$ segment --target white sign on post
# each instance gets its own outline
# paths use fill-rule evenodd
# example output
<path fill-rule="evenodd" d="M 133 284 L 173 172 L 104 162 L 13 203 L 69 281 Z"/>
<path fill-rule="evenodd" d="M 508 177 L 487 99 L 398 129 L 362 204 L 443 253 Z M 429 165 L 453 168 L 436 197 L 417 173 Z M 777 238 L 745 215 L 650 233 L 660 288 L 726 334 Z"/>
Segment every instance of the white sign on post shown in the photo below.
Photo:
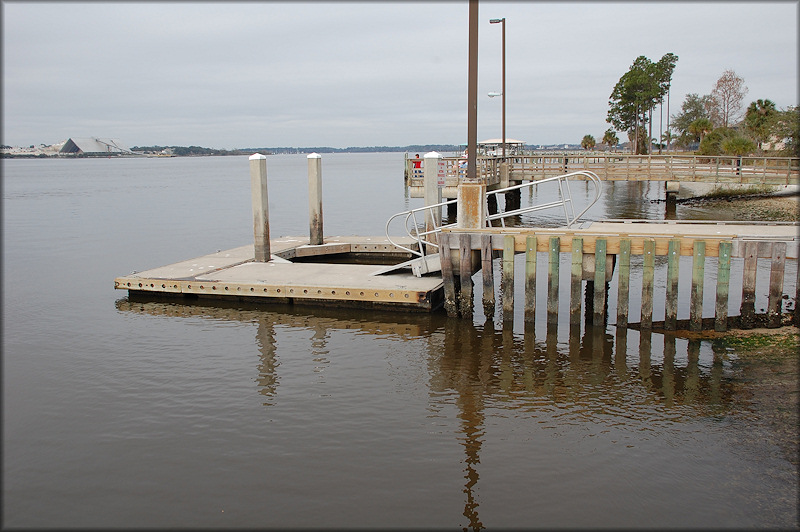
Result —
<path fill-rule="evenodd" d="M 437 187 L 445 187 L 446 171 L 446 161 L 440 158 L 438 161 L 437 182 Z"/>

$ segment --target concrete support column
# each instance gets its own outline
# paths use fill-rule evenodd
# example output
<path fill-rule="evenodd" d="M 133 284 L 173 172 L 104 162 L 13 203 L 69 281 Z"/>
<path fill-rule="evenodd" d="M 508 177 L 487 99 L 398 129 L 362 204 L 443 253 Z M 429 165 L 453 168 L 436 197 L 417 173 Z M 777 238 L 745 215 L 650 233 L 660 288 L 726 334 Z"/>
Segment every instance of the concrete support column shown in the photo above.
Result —
<path fill-rule="evenodd" d="M 666 204 L 665 215 L 666 219 L 674 219 L 676 213 L 677 197 L 680 192 L 680 182 L 676 181 L 666 181 Z"/>
<path fill-rule="evenodd" d="M 464 179 L 459 183 L 457 201 L 457 227 L 469 229 L 481 229 L 486 227 L 486 204 L 487 200 L 486 185 L 482 179 L 474 180 Z M 480 250 L 473 250 L 469 256 L 471 264 L 471 273 L 477 272 L 481 265 Z M 453 256 L 453 263 L 458 265 L 461 272 L 468 271 L 465 267 L 461 265 L 461 257 L 456 253 L 457 259 Z"/>
<path fill-rule="evenodd" d="M 509 166 L 508 162 L 503 162 L 499 164 L 499 188 L 506 188 L 510 186 L 510 175 Z"/>
<path fill-rule="evenodd" d="M 256 153 L 249 157 L 250 164 L 251 190 L 253 217 L 255 261 L 260 262 L 268 262 L 271 256 L 270 245 L 269 219 L 268 202 L 266 156 Z"/>
<path fill-rule="evenodd" d="M 463 179 L 458 186 L 457 204 L 458 214 L 458 221 L 457 225 L 459 228 L 482 229 L 486 227 L 486 185 L 481 179 L 475 181 Z"/>
<path fill-rule="evenodd" d="M 424 155 L 424 165 L 423 169 L 424 181 L 424 206 L 428 206 L 437 204 L 442 202 L 442 188 L 438 185 L 439 181 L 438 176 L 439 164 L 442 160 L 441 154 L 433 151 Z M 441 225 L 441 206 L 437 208 L 425 211 L 425 215 L 426 231 L 431 231 L 436 227 Z"/>
<path fill-rule="evenodd" d="M 323 245 L 323 223 L 322 200 L 322 167 L 321 156 L 316 153 L 312 153 L 307 156 L 308 164 L 309 213 L 310 241 L 310 245 Z"/>

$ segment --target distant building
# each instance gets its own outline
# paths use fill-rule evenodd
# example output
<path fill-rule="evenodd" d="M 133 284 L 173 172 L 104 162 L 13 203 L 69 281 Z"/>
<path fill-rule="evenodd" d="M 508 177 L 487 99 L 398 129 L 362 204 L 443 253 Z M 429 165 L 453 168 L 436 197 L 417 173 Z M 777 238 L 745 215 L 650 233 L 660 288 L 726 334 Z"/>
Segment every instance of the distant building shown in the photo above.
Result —
<path fill-rule="evenodd" d="M 503 139 L 490 139 L 486 140 L 480 141 L 477 144 L 479 154 L 483 154 L 491 156 L 498 156 L 502 154 L 503 150 Z M 506 155 L 513 155 L 522 154 L 525 145 L 525 141 L 515 139 L 505 138 L 505 151 Z"/>
<path fill-rule="evenodd" d="M 101 138 L 69 138 L 58 153 L 63 154 L 88 155 L 131 154 L 134 153 L 117 139 Z"/>

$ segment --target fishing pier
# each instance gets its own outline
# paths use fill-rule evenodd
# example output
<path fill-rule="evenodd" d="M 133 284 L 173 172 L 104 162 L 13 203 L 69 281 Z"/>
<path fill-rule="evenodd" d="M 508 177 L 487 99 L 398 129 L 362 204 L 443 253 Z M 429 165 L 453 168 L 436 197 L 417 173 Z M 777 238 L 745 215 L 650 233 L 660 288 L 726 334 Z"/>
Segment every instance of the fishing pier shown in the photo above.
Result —
<path fill-rule="evenodd" d="M 307 304 L 431 312 L 443 309 L 451 317 L 472 318 L 475 304 L 473 278 L 480 271 L 481 302 L 485 316 L 491 319 L 498 308 L 504 323 L 512 322 L 515 311 L 523 313 L 526 324 L 541 318 L 556 324 L 560 313 L 568 312 L 570 323 L 612 324 L 625 327 L 726 331 L 730 327 L 779 326 L 796 313 L 797 289 L 798 223 L 749 223 L 624 220 L 584 221 L 580 218 L 602 194 L 602 181 L 594 172 L 581 170 L 488 191 L 485 179 L 460 180 L 456 199 L 441 201 L 447 173 L 439 154 L 426 154 L 423 188 L 426 206 L 393 215 L 387 222 L 385 236 L 323 236 L 321 156 L 308 155 L 309 201 L 309 236 L 270 238 L 266 157 L 257 153 L 250 158 L 254 243 L 114 279 L 115 289 L 128 290 L 130 296 L 229 299 L 259 303 Z M 557 200 L 528 206 L 505 200 L 527 188 L 555 187 Z M 557 227 L 520 226 L 518 220 L 552 209 L 564 213 L 564 224 Z M 594 199 L 579 213 L 569 185 L 577 181 L 594 186 Z M 524 301 L 514 302 L 515 256 L 524 254 Z M 796 270 L 788 284 L 794 286 L 794 293 L 786 293 L 787 262 Z M 455 221 L 442 219 L 444 212 L 457 214 Z M 499 287 L 495 274 L 495 265 L 500 267 Z M 537 308 L 537 293 L 546 295 Z M 558 301 L 568 293 L 568 305 Z M 767 299 L 763 310 L 756 301 Z"/>
<path fill-rule="evenodd" d="M 761 157 L 709 156 L 669 154 L 659 155 L 636 155 L 620 153 L 565 153 L 516 153 L 505 157 L 493 156 L 479 156 L 476 161 L 478 177 L 486 182 L 488 189 L 503 188 L 529 181 L 541 180 L 572 172 L 587 171 L 599 176 L 603 181 L 663 181 L 668 192 L 678 194 L 682 188 L 690 192 L 699 185 L 714 186 L 746 186 L 797 187 L 800 176 L 800 157 Z M 466 176 L 463 157 L 441 157 L 442 189 L 443 198 L 457 198 L 458 183 Z M 405 162 L 405 180 L 412 197 L 424 197 L 424 158 L 407 158 Z"/>

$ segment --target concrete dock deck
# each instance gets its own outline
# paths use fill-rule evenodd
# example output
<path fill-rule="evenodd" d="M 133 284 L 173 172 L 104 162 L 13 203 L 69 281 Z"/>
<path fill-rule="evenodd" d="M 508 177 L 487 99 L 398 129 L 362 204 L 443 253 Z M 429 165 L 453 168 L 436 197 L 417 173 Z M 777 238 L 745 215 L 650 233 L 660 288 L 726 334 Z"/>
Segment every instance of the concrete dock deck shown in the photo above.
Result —
<path fill-rule="evenodd" d="M 322 245 L 311 246 L 307 237 L 282 237 L 270 241 L 272 261 L 256 263 L 254 245 L 247 245 L 116 278 L 115 288 L 134 292 L 180 296 L 225 298 L 290 302 L 294 301 L 332 306 L 351 306 L 371 308 L 401 308 L 405 310 L 431 311 L 441 306 L 443 300 L 441 275 L 418 277 L 405 270 L 377 276 L 372 274 L 386 265 L 387 255 L 399 264 L 412 255 L 394 246 L 386 237 L 327 237 Z M 359 262 L 370 262 L 369 257 L 373 255 L 375 264 L 365 263 L 299 262 L 307 258 L 333 257 L 346 255 L 359 257 Z M 394 238 L 398 243 L 413 249 L 414 241 L 410 238 Z"/>

